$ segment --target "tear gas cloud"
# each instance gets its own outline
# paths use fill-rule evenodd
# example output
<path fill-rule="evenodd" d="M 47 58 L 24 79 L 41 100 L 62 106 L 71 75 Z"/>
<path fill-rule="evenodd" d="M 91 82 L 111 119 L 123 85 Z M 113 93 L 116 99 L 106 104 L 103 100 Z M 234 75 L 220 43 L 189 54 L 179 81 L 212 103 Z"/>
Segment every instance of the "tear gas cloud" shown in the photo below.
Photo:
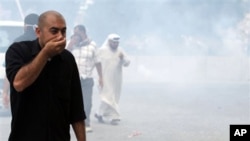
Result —
<path fill-rule="evenodd" d="M 248 27 L 247 16 L 249 12 L 248 7 L 250 4 L 249 0 L 219 0 L 203 1 L 189 0 L 157 0 L 153 1 L 149 0 L 128 0 L 124 1 L 108 0 L 87 0 L 83 1 L 75 0 L 71 1 L 67 0 L 62 1 L 56 0 L 54 2 L 46 1 L 36 1 L 24 0 L 12 1 L 2 0 L 0 7 L 0 20 L 22 20 L 23 16 L 29 13 L 34 12 L 39 14 L 47 10 L 57 10 L 65 16 L 68 24 L 68 32 L 70 33 L 74 25 L 80 23 L 86 25 L 89 34 L 100 46 L 108 33 L 115 32 L 121 34 L 123 38 L 123 44 L 128 45 L 127 50 L 135 54 L 150 55 L 233 55 L 237 49 L 243 47 L 238 45 L 243 38 L 239 37 L 241 32 L 249 34 L 244 31 L 249 29 Z M 225 45 L 237 44 L 237 48 L 229 47 Z M 245 25 L 238 26 L 245 21 Z M 230 39 L 232 43 L 228 43 Z M 59 3 L 61 5 L 55 5 Z"/>
<path fill-rule="evenodd" d="M 90 140 L 101 139 L 105 141 L 105 137 L 110 141 L 111 131 L 115 140 L 122 140 L 125 133 L 130 133 L 133 128 L 142 130 L 142 135 L 136 139 L 149 140 L 169 140 L 173 141 L 182 140 L 228 140 L 229 124 L 249 123 L 249 86 L 250 74 L 249 70 L 250 64 L 249 60 L 250 50 L 250 0 L 49 0 L 0 0 L 0 20 L 15 20 L 22 21 L 23 16 L 33 12 L 39 14 L 47 10 L 56 10 L 63 14 L 67 23 L 67 38 L 69 39 L 75 24 L 82 24 L 86 26 L 88 36 L 96 42 L 98 47 L 102 45 L 108 34 L 115 33 L 121 35 L 120 44 L 131 58 L 131 63 L 129 67 L 123 69 L 123 84 L 121 104 L 121 112 L 124 118 L 122 125 L 117 128 L 106 126 L 100 126 L 93 120 L 94 130 L 94 136 L 87 134 Z M 97 98 L 93 98 L 93 114 L 97 107 Z M 2 131 L 6 131 L 2 125 Z M 95 93 L 99 90 L 94 89 Z"/>

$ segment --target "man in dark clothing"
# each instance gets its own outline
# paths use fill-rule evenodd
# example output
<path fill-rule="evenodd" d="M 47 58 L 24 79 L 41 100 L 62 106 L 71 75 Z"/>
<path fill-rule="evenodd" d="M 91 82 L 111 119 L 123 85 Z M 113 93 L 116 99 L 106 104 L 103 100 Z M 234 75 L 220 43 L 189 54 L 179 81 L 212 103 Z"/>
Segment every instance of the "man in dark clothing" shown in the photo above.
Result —
<path fill-rule="evenodd" d="M 31 13 L 32 14 L 29 14 L 25 17 L 24 22 L 24 33 L 15 39 L 14 42 L 27 41 L 35 40 L 36 38 L 35 28 L 37 27 L 38 21 L 39 16 L 37 14 Z M 5 78 L 3 84 L 3 103 L 6 108 L 9 108 L 9 83 L 6 77 Z"/>
<path fill-rule="evenodd" d="M 32 13 L 32 14 L 27 15 L 24 20 L 24 33 L 20 36 L 14 40 L 14 42 L 18 42 L 23 41 L 33 40 L 37 38 L 36 37 L 35 28 L 37 27 L 38 17 L 40 17 L 36 14 Z"/>
<path fill-rule="evenodd" d="M 70 141 L 70 123 L 73 128 L 78 141 L 86 141 L 84 121 L 86 117 L 84 111 L 83 102 L 80 79 L 76 63 L 72 54 L 65 49 L 66 41 L 66 24 L 65 20 L 61 14 L 55 11 L 48 11 L 40 15 L 38 26 L 36 29 L 37 40 L 32 41 L 14 42 L 9 48 L 6 53 L 6 69 L 7 77 L 10 83 L 11 93 L 11 111 L 12 115 L 11 130 L 9 141 Z"/>

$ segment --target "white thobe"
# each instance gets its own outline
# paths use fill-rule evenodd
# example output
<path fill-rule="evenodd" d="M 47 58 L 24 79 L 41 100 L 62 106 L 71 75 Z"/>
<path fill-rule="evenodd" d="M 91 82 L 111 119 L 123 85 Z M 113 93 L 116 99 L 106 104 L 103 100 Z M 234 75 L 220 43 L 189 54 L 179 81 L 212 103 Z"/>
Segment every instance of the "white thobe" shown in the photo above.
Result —
<path fill-rule="evenodd" d="M 116 51 L 111 50 L 108 46 L 105 46 L 98 49 L 98 58 L 99 58 L 102 65 L 103 77 L 103 87 L 100 91 L 101 102 L 100 107 L 98 113 L 100 115 L 105 119 L 107 120 L 120 119 L 119 108 L 118 104 L 119 102 L 121 92 L 122 80 L 122 67 L 124 66 L 128 66 L 130 63 L 124 51 L 119 47 L 118 47 Z M 124 56 L 122 60 L 121 60 L 119 56 L 122 53 Z"/>

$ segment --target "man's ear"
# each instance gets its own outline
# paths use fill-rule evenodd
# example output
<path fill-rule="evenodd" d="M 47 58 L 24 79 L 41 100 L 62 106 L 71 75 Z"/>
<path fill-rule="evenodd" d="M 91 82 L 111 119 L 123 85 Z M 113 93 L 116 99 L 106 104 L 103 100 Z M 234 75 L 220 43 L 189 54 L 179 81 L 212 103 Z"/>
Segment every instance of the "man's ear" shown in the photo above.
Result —
<path fill-rule="evenodd" d="M 37 27 L 35 28 L 36 36 L 39 37 L 40 37 L 40 32 L 41 32 L 39 27 Z"/>

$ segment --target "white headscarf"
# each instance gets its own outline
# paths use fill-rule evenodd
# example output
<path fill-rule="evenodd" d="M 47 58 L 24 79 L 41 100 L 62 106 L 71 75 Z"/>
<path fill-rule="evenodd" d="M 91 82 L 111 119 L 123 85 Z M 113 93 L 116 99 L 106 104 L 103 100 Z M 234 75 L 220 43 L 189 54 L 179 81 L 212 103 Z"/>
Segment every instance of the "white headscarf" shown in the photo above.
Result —
<path fill-rule="evenodd" d="M 109 40 L 111 40 L 115 42 L 119 42 L 120 38 L 121 37 L 117 34 L 113 33 L 111 35 L 110 33 L 104 42 L 102 46 L 103 47 L 109 47 Z"/>
<path fill-rule="evenodd" d="M 120 38 L 121 37 L 117 34 L 111 33 L 113 34 L 109 34 L 108 39 L 110 40 L 119 42 Z"/>

